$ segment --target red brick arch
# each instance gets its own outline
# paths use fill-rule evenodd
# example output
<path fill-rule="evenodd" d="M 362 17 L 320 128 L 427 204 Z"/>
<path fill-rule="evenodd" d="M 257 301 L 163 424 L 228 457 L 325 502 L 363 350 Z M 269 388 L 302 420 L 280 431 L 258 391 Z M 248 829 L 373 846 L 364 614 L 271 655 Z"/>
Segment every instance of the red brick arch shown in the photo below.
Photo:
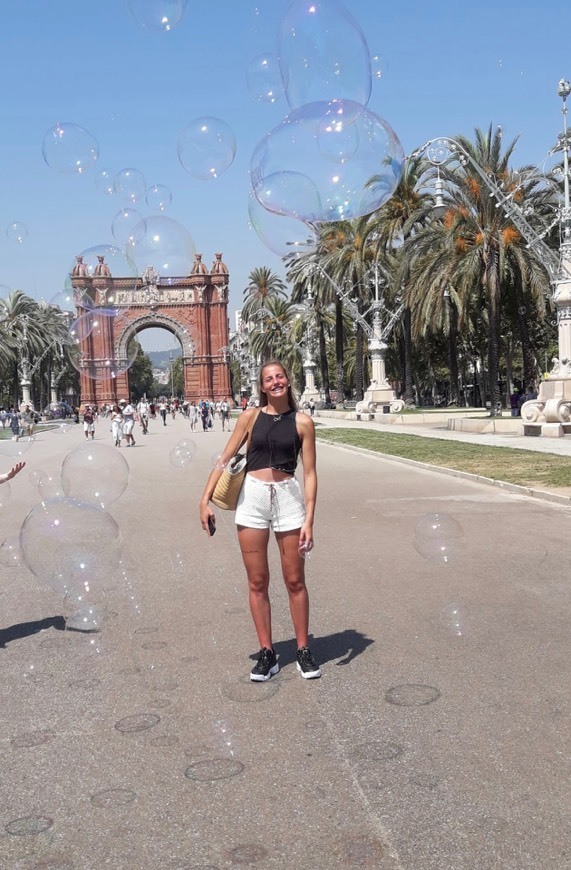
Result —
<path fill-rule="evenodd" d="M 84 313 L 86 296 L 95 311 L 113 307 L 118 316 L 106 318 L 105 330 L 82 338 L 78 348 L 84 372 L 91 371 L 96 377 L 81 373 L 81 404 L 116 402 L 120 398 L 129 396 L 129 371 L 121 372 L 121 360 L 126 358 L 127 343 L 139 332 L 148 327 L 165 328 L 177 337 L 182 347 L 185 397 L 190 401 L 204 398 L 215 401 L 230 395 L 230 373 L 227 352 L 229 339 L 227 315 L 229 272 L 218 253 L 210 272 L 203 263 L 201 255 L 197 253 L 190 276 L 162 278 L 150 268 L 138 279 L 112 276 L 103 259 L 91 274 L 79 256 L 71 276 L 78 314 Z"/>

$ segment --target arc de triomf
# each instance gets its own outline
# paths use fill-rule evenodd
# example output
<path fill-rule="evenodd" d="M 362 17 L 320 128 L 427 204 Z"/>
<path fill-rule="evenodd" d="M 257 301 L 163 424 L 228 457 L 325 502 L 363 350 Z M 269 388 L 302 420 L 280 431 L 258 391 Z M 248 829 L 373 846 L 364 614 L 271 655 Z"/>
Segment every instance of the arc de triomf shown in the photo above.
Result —
<path fill-rule="evenodd" d="M 93 403 L 100 405 L 129 397 L 129 375 L 127 364 L 129 342 L 142 330 L 150 327 L 166 329 L 179 340 L 182 350 L 185 398 L 190 401 L 202 399 L 217 400 L 227 396 L 231 398 L 228 353 L 229 334 L 227 309 L 228 301 L 229 270 L 217 253 L 210 272 L 202 261 L 202 254 L 196 254 L 190 274 L 186 277 L 162 278 L 151 265 L 140 278 L 113 276 L 103 256 L 98 256 L 98 262 L 91 274 L 81 255 L 77 257 L 71 275 L 78 317 L 91 309 L 90 322 L 101 312 L 100 329 L 88 330 L 77 339 L 79 360 L 81 399 L 82 405 Z M 113 310 L 114 316 L 105 316 L 105 310 Z"/>

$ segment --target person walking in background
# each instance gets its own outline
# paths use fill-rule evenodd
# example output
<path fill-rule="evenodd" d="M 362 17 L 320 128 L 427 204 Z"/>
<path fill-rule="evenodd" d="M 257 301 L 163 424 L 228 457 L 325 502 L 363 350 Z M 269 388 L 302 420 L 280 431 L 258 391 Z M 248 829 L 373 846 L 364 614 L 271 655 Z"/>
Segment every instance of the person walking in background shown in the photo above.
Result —
<path fill-rule="evenodd" d="M 209 422 L 210 414 L 208 402 L 204 401 L 202 403 L 200 414 L 201 413 L 202 424 L 203 426 L 203 431 L 208 431 L 209 427 Z"/>
<path fill-rule="evenodd" d="M 87 404 L 83 416 L 83 424 L 84 432 L 86 440 L 88 440 L 90 434 L 93 441 L 94 438 L 95 430 L 95 417 L 92 408 Z"/>
<path fill-rule="evenodd" d="M 121 400 L 120 405 L 122 405 L 123 421 L 123 434 L 127 443 L 126 447 L 135 446 L 135 441 L 133 433 L 135 418 L 135 409 L 131 403 L 126 404 L 125 400 Z"/>
<path fill-rule="evenodd" d="M 275 360 L 263 364 L 259 376 L 260 408 L 242 413 L 218 463 L 209 476 L 200 501 L 200 518 L 202 527 L 210 535 L 215 516 L 209 503 L 224 467 L 246 442 L 251 426 L 251 438 L 247 456 L 247 472 L 239 498 L 235 517 L 242 556 L 248 578 L 250 607 L 261 650 L 250 676 L 252 681 L 264 682 L 280 670 L 272 639 L 268 552 L 270 528 L 274 531 L 280 554 L 282 572 L 288 595 L 297 644 L 297 668 L 305 679 L 321 677 L 321 671 L 309 649 L 309 598 L 305 582 L 304 557 L 313 547 L 313 526 L 317 487 L 314 422 L 309 416 L 298 412 L 288 373 L 281 362 Z M 303 459 L 304 495 L 294 474 L 300 451 Z"/>
<path fill-rule="evenodd" d="M 230 411 L 231 411 L 228 399 L 228 397 L 224 397 L 223 401 L 220 404 L 220 415 L 222 426 L 222 431 L 225 431 L 225 427 L 230 432 Z"/>
<path fill-rule="evenodd" d="M 18 441 L 20 434 L 20 419 L 18 414 L 16 410 L 12 407 L 10 410 L 10 426 L 12 433 L 12 440 Z"/>
<path fill-rule="evenodd" d="M 139 401 L 137 408 L 137 412 L 139 416 L 139 420 L 142 428 L 142 434 L 144 435 L 148 434 L 149 406 L 149 404 L 145 398 L 144 398 Z"/>
<path fill-rule="evenodd" d="M 165 426 L 167 425 L 166 421 L 167 411 L 167 405 L 165 401 L 161 401 L 158 406 L 160 415 L 163 421 L 163 425 Z"/>
<path fill-rule="evenodd" d="M 198 420 L 198 409 L 196 405 L 193 400 L 189 407 L 189 412 L 188 412 L 191 430 L 192 432 L 196 432 L 196 428 Z"/>
<path fill-rule="evenodd" d="M 111 413 L 111 429 L 115 447 L 120 447 L 123 434 L 122 423 L 123 425 L 123 416 L 121 408 L 118 404 L 114 404 Z"/>

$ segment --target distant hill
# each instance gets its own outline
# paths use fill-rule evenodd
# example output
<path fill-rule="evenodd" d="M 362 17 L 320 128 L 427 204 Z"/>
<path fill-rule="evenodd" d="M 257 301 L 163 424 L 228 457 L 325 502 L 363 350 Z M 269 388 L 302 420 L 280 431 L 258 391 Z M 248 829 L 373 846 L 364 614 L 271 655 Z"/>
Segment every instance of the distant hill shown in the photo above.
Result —
<path fill-rule="evenodd" d="M 170 364 L 170 359 L 169 354 L 172 353 L 172 358 L 175 359 L 181 356 L 182 351 L 179 346 L 175 349 L 162 351 L 150 351 L 145 354 L 150 358 L 153 369 L 154 368 L 161 369 L 168 369 Z"/>

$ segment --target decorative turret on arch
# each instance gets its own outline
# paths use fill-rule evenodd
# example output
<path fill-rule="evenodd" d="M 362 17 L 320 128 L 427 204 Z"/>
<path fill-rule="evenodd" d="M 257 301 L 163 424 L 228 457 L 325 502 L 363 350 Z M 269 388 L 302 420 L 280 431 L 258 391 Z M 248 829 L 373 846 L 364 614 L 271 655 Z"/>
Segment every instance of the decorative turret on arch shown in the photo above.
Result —
<path fill-rule="evenodd" d="M 185 399 L 196 400 L 203 398 L 217 400 L 230 395 L 230 372 L 225 350 L 229 343 L 227 314 L 229 273 L 221 254 L 216 254 L 211 272 L 202 261 L 202 255 L 197 253 L 189 276 L 163 279 L 154 268 L 151 281 L 149 269 L 135 281 L 130 277 L 113 276 L 103 256 L 99 257 L 91 277 L 82 256 L 78 256 L 70 277 L 74 288 L 78 313 L 82 313 L 81 300 L 85 295 L 101 304 L 93 308 L 113 306 L 121 315 L 112 319 L 104 344 L 100 346 L 92 334 L 85 339 L 81 348 L 86 370 L 113 370 L 113 359 L 126 360 L 128 342 L 145 328 L 154 327 L 165 328 L 175 336 L 182 345 Z M 129 395 L 129 375 L 127 370 L 114 378 L 90 379 L 84 373 L 81 377 L 82 402 L 102 404 Z M 103 284 L 113 287 L 113 303 L 101 288 Z"/>

